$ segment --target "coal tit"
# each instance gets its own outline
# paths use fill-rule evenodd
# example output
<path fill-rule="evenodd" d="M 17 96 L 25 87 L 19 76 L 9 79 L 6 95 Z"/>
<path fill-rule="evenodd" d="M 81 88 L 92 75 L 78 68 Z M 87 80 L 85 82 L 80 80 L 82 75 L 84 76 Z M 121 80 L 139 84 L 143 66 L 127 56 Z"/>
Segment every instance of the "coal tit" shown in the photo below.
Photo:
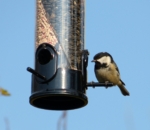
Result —
<path fill-rule="evenodd" d="M 94 69 L 96 77 L 99 82 L 102 82 L 107 84 L 108 82 L 113 83 L 114 87 L 116 84 L 120 89 L 120 90 L 124 96 L 128 96 L 130 95 L 128 91 L 124 86 L 125 86 L 125 83 L 120 79 L 120 75 L 119 70 L 115 62 L 110 54 L 106 52 L 103 52 L 99 53 L 95 55 L 93 60 L 91 61 L 94 62 L 95 62 L 95 67 Z"/>

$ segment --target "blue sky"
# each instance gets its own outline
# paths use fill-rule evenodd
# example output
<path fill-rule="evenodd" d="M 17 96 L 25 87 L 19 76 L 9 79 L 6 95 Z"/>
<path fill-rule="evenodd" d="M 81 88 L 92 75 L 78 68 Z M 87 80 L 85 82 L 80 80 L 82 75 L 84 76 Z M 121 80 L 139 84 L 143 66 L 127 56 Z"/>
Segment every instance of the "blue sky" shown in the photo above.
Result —
<path fill-rule="evenodd" d="M 118 87 L 108 88 L 109 89 L 101 88 L 88 88 L 87 93 L 89 103 L 84 108 L 68 111 L 67 124 L 67 130 L 101 130 L 150 130 L 150 80 L 149 76 L 150 70 L 149 71 L 150 61 L 150 0 L 103 0 L 87 1 L 86 2 L 86 49 L 88 49 L 90 53 L 89 57 L 88 72 L 88 81 L 96 81 L 94 73 L 94 64 L 90 62 L 95 54 L 99 52 L 108 52 L 112 55 L 120 70 L 122 80 L 124 81 L 131 95 L 127 97 L 122 96 Z M 26 71 L 27 66 L 34 67 L 34 54 L 35 24 L 35 0 L 14 0 L 8 1 L 4 0 L 0 0 L 0 86 L 8 90 L 13 95 L 9 97 L 0 96 L 1 105 L 0 118 L 0 129 L 5 130 L 5 124 L 4 119 L 6 118 L 9 120 L 10 130 L 56 130 L 58 119 L 62 113 L 61 111 L 51 111 L 35 108 L 29 104 L 29 99 L 31 88 L 31 74 Z"/>

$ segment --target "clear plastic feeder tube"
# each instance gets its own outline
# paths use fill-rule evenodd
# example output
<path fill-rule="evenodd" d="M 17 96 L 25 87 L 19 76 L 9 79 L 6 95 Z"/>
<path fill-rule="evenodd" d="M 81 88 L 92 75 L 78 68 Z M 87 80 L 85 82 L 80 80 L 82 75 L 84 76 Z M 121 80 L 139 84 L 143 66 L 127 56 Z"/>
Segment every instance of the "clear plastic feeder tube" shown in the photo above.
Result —
<path fill-rule="evenodd" d="M 84 32 L 85 2 L 84 0 L 37 0 L 36 25 L 36 50 L 41 44 L 45 43 L 49 44 L 53 46 L 57 52 L 58 56 L 58 68 L 62 68 L 65 67 L 76 70 L 81 70 L 81 54 L 83 49 L 84 51 Z"/>

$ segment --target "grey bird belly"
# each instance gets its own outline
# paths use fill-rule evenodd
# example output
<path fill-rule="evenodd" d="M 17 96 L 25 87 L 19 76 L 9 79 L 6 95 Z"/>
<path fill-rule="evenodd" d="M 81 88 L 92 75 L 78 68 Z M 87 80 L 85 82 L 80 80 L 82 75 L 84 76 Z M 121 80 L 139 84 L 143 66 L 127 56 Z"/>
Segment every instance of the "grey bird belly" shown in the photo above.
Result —
<path fill-rule="evenodd" d="M 115 72 L 110 70 L 109 68 L 104 68 L 106 69 L 101 69 L 95 70 L 96 77 L 99 82 L 104 82 L 108 81 L 114 84 L 115 85 L 117 85 L 119 81 L 119 77 L 118 76 L 116 72 L 115 74 Z"/>
<path fill-rule="evenodd" d="M 104 69 L 97 69 L 99 70 L 95 70 L 96 77 L 99 82 L 103 82 L 107 81 L 107 71 Z"/>

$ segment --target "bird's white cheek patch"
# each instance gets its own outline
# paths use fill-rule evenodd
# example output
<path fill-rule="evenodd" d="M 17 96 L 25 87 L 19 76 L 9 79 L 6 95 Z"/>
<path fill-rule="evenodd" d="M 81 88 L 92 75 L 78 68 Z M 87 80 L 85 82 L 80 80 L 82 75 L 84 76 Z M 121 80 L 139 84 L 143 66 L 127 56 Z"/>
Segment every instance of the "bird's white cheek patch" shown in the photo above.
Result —
<path fill-rule="evenodd" d="M 111 58 L 109 56 L 105 56 L 97 60 L 99 62 L 102 63 L 100 64 L 107 63 L 108 66 L 111 62 Z"/>

